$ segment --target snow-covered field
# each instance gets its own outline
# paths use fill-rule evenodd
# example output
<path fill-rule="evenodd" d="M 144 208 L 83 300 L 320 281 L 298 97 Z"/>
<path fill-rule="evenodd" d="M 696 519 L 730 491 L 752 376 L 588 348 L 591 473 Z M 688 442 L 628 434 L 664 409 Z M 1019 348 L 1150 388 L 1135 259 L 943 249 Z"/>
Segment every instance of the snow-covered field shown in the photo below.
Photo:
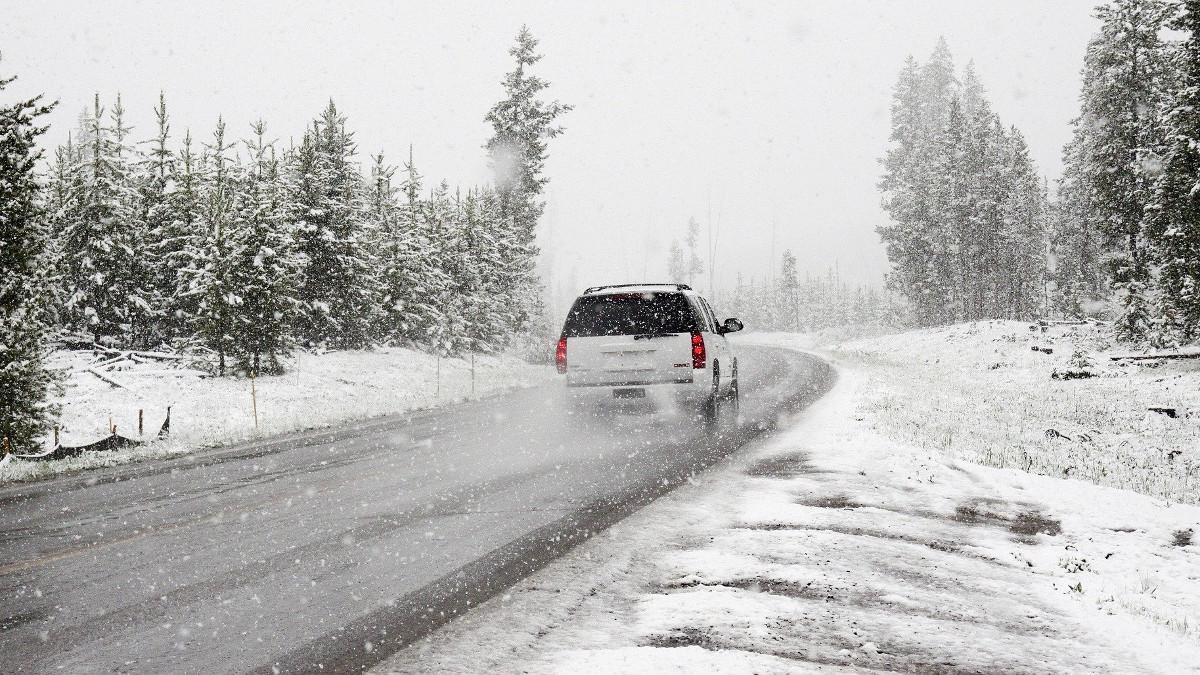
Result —
<path fill-rule="evenodd" d="M 914 331 L 835 345 L 828 350 L 836 358 L 870 371 L 873 384 L 862 405 L 862 414 L 889 436 L 943 451 L 952 456 L 993 466 L 1017 468 L 1041 474 L 1076 478 L 1137 491 L 1173 501 L 1200 503 L 1200 359 L 1168 361 L 1111 362 L 1109 355 L 1131 352 L 1110 342 L 1105 329 L 1090 325 L 1049 327 L 1031 332 L 1029 323 L 991 321 Z M 1094 377 L 1079 379 L 1053 379 L 1052 373 L 1091 373 Z M 1174 408 L 1174 419 L 1150 408 Z"/>
<path fill-rule="evenodd" d="M 138 410 L 144 414 L 144 438 L 153 439 L 171 406 L 170 439 L 120 451 L 91 453 L 75 458 L 50 461 L 14 460 L 0 466 L 0 482 L 30 479 L 76 469 L 110 465 L 189 452 L 199 447 L 222 445 L 285 432 L 323 427 L 348 421 L 426 408 L 547 381 L 555 376 L 552 366 L 533 366 L 511 356 L 475 356 L 473 392 L 470 359 L 443 359 L 408 349 L 388 348 L 371 351 L 352 351 L 321 354 L 297 353 L 284 375 L 257 378 L 252 392 L 250 379 L 207 377 L 188 369 L 173 370 L 156 361 L 125 362 L 121 369 L 103 373 L 125 387 L 115 387 L 86 371 L 94 359 L 90 352 L 55 352 L 50 365 L 68 372 L 61 421 L 61 441 L 66 445 L 89 444 L 107 435 L 111 423 L 121 435 L 137 438 Z"/>
<path fill-rule="evenodd" d="M 831 350 L 841 375 L 834 391 L 780 432 L 634 515 L 445 629 L 383 663 L 379 670 L 405 672 L 787 672 L 879 670 L 993 672 L 1193 672 L 1200 668 L 1200 553 L 1188 534 L 1200 527 L 1200 507 L 1050 473 L 986 466 L 965 460 L 989 445 L 997 456 L 1015 451 L 1001 444 L 1003 421 L 974 419 L 993 397 L 1029 388 L 1029 426 L 1036 431 L 1026 453 L 1046 452 L 1045 462 L 1060 461 L 1053 445 L 1037 445 L 1043 418 L 1071 433 L 1065 422 L 1092 419 L 1088 431 L 1136 438 L 1137 424 L 1158 424 L 1131 410 L 1156 397 L 1151 385 L 1189 381 L 1195 371 L 1154 369 L 1127 373 L 1122 401 L 1109 401 L 1107 410 L 1129 409 L 1102 419 L 1084 416 L 1105 406 L 1100 394 L 1081 387 L 1112 387 L 1118 378 L 1072 380 L 1076 394 L 1060 404 L 1063 389 L 1048 374 L 1059 363 L 1040 351 L 1026 359 L 1013 324 L 984 324 L 873 339 Z M 945 409 L 952 411 L 943 421 L 911 432 L 904 426 Z M 754 341 L 805 346 L 807 337 L 751 336 Z M 1186 429 L 1140 439 L 1142 449 L 1166 438 L 1187 438 Z M 926 398 L 910 402 L 915 412 L 896 412 L 907 390 Z M 1020 404 L 1004 398 L 993 406 L 1001 420 Z M 944 443 L 930 442 L 921 429 L 945 430 Z M 930 359 L 931 368 L 904 367 L 904 359 Z M 1051 334 L 1056 355 L 1069 338 Z M 1025 437 L 1014 428 L 1010 443 L 1018 446 Z M 977 352 L 995 337 L 996 351 Z M 982 363 L 983 376 L 969 368 Z"/>

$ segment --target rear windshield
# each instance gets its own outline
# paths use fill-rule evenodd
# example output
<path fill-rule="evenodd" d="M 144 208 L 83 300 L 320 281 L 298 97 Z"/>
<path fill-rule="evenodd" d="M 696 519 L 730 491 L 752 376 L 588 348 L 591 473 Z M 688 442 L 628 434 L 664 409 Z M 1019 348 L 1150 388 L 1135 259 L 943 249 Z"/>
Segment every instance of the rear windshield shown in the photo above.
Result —
<path fill-rule="evenodd" d="M 580 297 L 576 300 L 567 317 L 563 331 L 563 337 L 629 335 L 659 333 L 683 333 L 693 331 L 698 325 L 691 306 L 683 294 L 675 292 L 659 293 L 627 293 Z"/>

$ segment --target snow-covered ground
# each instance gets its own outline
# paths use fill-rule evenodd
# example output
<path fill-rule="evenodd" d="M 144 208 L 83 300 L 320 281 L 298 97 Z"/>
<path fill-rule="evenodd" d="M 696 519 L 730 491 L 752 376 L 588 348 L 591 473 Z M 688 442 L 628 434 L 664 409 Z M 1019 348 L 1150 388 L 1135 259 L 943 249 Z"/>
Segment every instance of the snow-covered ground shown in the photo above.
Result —
<path fill-rule="evenodd" d="M 87 454 L 78 458 L 50 461 L 10 461 L 0 466 L 0 483 L 56 474 L 66 471 L 189 452 L 199 447 L 228 444 L 278 433 L 322 427 L 348 421 L 421 409 L 481 396 L 508 388 L 534 385 L 554 378 L 553 367 L 530 365 L 512 356 L 475 356 L 473 391 L 470 359 L 443 359 L 408 349 L 388 348 L 371 351 L 352 351 L 317 354 L 300 352 L 290 361 L 287 374 L 256 378 L 253 395 L 250 379 L 206 377 L 194 370 L 169 368 L 167 364 L 148 359 L 141 363 L 125 360 L 119 369 L 102 374 L 125 386 L 117 387 L 86 371 L 96 359 L 90 352 L 55 352 L 50 364 L 67 372 L 61 420 L 61 441 L 66 445 L 88 444 L 106 436 L 111 423 L 121 435 L 137 438 L 138 411 L 142 409 L 144 438 L 153 439 L 171 406 L 170 439 L 131 449 Z"/>
<path fill-rule="evenodd" d="M 872 388 L 863 404 L 863 414 L 889 436 L 990 466 L 1011 467 L 1048 475 L 1079 478 L 1173 500 L 1200 504 L 1200 360 L 1112 362 L 1108 356 L 1130 354 L 1130 350 L 1111 342 L 1106 327 L 1053 325 L 1044 330 L 1030 330 L 1030 323 L 990 321 L 927 329 L 833 345 L 829 353 L 872 374 Z M 1066 373 L 1093 375 L 1082 379 L 1054 379 Z M 1150 409 L 1175 409 L 1174 419 Z"/>
<path fill-rule="evenodd" d="M 779 432 L 612 528 L 468 615 L 381 665 L 379 671 L 418 672 L 787 672 L 885 670 L 950 672 L 1193 672 L 1200 668 L 1200 554 L 1187 533 L 1200 527 L 1200 507 L 1089 482 L 1009 468 L 989 467 L 962 459 L 993 442 L 996 456 L 1013 451 L 998 445 L 1003 421 L 975 419 L 998 393 L 1030 389 L 1029 427 L 1065 414 L 1067 404 L 1057 405 L 1043 351 L 1026 360 L 1017 341 L 1002 338 L 995 353 L 965 353 L 1022 325 L 978 325 L 871 339 L 829 351 L 841 374 L 835 390 Z M 1124 405 L 1132 409 L 1155 397 L 1152 386 L 1195 377 L 1159 368 L 1145 382 L 1140 368 L 1124 386 Z M 1156 424 L 1128 412 L 1088 426 L 1104 435 L 1126 433 L 1124 424 Z M 952 432 L 941 445 L 906 427 L 922 411 L 945 420 L 921 428 Z M 958 381 L 953 370 L 992 360 L 1007 363 L 987 379 L 968 369 Z M 804 336 L 771 335 L 750 338 L 785 346 L 810 346 Z M 1081 415 L 1056 421 L 1060 427 L 1105 403 L 1075 391 Z M 1104 391 L 1116 378 L 1067 381 Z M 906 412 L 900 399 L 910 388 L 925 393 Z M 904 369 L 902 359 L 927 359 L 937 367 Z M 996 401 L 997 416 L 1020 403 Z M 1010 444 L 1022 444 L 1024 437 L 1014 428 Z M 1050 336 L 1059 350 L 1067 340 Z"/>

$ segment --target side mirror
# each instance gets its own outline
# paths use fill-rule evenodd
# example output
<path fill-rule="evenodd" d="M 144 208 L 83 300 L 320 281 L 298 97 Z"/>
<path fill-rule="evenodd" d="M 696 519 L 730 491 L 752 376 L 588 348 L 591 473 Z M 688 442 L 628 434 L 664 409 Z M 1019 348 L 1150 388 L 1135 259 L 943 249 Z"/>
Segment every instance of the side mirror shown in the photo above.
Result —
<path fill-rule="evenodd" d="M 724 334 L 740 331 L 744 328 L 744 326 L 741 321 L 735 318 L 727 318 L 721 328 L 721 333 Z"/>

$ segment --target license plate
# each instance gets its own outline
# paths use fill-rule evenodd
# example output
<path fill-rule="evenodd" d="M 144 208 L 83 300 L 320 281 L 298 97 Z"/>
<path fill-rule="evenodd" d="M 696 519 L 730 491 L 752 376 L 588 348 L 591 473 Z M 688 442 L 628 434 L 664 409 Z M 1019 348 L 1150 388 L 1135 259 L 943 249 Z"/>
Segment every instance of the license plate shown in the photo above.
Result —
<path fill-rule="evenodd" d="M 614 398 L 626 399 L 645 398 L 646 393 L 644 388 L 627 388 L 625 389 L 614 389 L 613 394 Z"/>

